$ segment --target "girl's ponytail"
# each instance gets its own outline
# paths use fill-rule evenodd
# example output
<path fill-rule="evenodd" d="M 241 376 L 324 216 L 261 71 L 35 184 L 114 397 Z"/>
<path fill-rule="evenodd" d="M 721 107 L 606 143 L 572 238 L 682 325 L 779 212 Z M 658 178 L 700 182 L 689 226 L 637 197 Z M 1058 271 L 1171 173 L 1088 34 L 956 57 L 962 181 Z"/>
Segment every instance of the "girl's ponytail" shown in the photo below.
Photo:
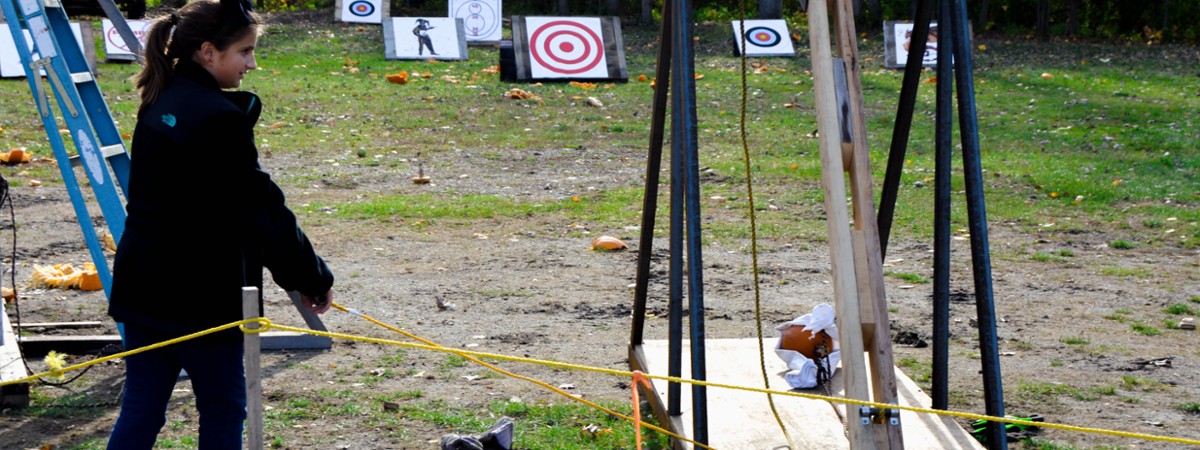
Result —
<path fill-rule="evenodd" d="M 143 51 L 144 66 L 134 78 L 136 88 L 140 91 L 141 101 L 138 111 L 139 118 L 142 111 L 155 102 L 159 94 L 164 90 L 173 70 L 174 55 L 168 55 L 167 48 L 173 29 L 179 23 L 179 15 L 172 12 L 169 16 L 158 18 L 150 28 Z"/>

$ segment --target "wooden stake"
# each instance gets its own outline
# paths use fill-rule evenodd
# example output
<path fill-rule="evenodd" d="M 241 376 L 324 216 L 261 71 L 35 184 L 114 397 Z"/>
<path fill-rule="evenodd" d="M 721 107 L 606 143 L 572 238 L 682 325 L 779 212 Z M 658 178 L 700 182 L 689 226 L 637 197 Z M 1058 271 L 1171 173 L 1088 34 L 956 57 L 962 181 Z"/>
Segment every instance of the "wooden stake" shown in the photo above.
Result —
<path fill-rule="evenodd" d="M 246 448 L 250 450 L 262 450 L 264 441 L 263 432 L 263 412 L 261 379 L 260 338 L 259 333 L 244 333 L 244 366 L 247 406 L 246 435 Z M 243 315 L 245 319 L 260 317 L 259 299 L 258 289 L 253 287 L 242 287 L 243 303 Z M 252 329 L 259 328 L 255 323 L 246 327 Z"/>

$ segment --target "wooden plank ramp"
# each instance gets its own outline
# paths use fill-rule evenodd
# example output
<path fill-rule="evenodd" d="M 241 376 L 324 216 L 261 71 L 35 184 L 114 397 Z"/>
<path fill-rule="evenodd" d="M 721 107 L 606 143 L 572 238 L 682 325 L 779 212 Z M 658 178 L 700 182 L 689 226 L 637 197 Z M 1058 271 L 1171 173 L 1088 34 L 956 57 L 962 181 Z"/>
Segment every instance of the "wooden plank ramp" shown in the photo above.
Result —
<path fill-rule="evenodd" d="M 26 378 L 29 374 L 25 367 L 18 341 L 14 333 L 5 308 L 4 301 L 0 300 L 0 341 L 0 382 L 6 382 Z M 29 395 L 29 383 L 19 383 L 0 388 L 0 406 L 16 406 L 21 407 L 28 406 L 30 400 Z"/>
<path fill-rule="evenodd" d="M 707 389 L 710 447 L 717 449 L 774 450 L 789 449 L 789 443 L 771 411 L 766 394 L 742 390 L 710 387 Z M 839 414 L 845 415 L 845 404 L 837 404 L 837 411 L 830 402 L 797 397 L 774 395 L 775 406 L 792 439 L 792 449 L 850 449 Z M 763 388 L 757 339 L 709 339 L 705 341 L 708 382 Z M 984 450 L 983 446 L 950 417 L 901 411 L 901 422 L 906 447 L 916 449 L 957 449 Z M 691 385 L 683 384 L 681 391 L 681 415 L 664 419 L 667 402 L 667 382 L 652 379 L 656 393 L 647 397 L 665 427 L 682 436 L 689 437 L 692 423 Z M 668 341 L 655 339 L 631 350 L 631 366 L 648 374 L 666 376 L 668 362 Z M 903 406 L 930 407 L 931 399 L 898 368 L 895 372 L 899 402 Z M 771 390 L 789 390 L 782 376 L 788 368 L 773 351 L 777 338 L 764 339 L 765 361 Z M 834 373 L 833 396 L 843 396 L 840 369 Z M 689 343 L 684 340 L 682 356 L 685 379 L 689 368 Z M 823 396 L 823 388 L 796 391 Z M 691 449 L 692 445 L 676 443 L 676 449 Z"/>

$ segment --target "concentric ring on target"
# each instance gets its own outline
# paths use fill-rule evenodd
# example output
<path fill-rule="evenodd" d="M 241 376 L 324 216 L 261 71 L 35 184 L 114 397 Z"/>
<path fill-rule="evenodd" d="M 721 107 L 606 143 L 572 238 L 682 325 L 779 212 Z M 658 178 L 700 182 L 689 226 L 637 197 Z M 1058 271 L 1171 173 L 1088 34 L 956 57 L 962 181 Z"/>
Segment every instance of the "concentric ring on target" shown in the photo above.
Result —
<path fill-rule="evenodd" d="M 746 41 L 753 45 L 761 47 L 772 47 L 778 45 L 782 39 L 780 35 L 776 30 L 766 27 L 759 26 L 748 29 L 745 33 Z"/>
<path fill-rule="evenodd" d="M 591 70 L 604 60 L 604 45 L 602 39 L 591 29 L 579 23 L 565 20 L 557 20 L 548 22 L 535 30 L 530 37 L 530 55 L 540 65 L 550 71 L 563 74 L 579 74 Z"/>
<path fill-rule="evenodd" d="M 375 6 L 371 2 L 364 0 L 358 0 L 349 4 L 348 8 L 351 14 L 361 17 L 366 17 L 372 15 L 375 11 Z"/>

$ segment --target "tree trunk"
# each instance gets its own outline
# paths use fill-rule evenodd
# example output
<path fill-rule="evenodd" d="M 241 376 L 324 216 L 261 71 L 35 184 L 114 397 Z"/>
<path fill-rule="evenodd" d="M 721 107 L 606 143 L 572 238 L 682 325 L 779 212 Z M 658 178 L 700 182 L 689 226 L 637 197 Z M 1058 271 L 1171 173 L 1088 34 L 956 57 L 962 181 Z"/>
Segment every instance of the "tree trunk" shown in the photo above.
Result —
<path fill-rule="evenodd" d="M 759 0 L 759 12 L 758 19 L 777 19 L 782 18 L 782 0 Z"/>
<path fill-rule="evenodd" d="M 867 0 L 867 4 L 869 19 L 868 23 L 872 26 L 879 26 L 882 22 L 882 10 L 879 0 Z"/>
<path fill-rule="evenodd" d="M 1170 0 L 1163 0 L 1162 31 L 1163 29 L 1164 34 L 1169 33 L 1169 12 Z"/>
<path fill-rule="evenodd" d="M 1036 34 L 1040 40 L 1047 40 L 1049 37 L 1049 28 L 1048 24 L 1049 20 L 1049 0 L 1038 0 L 1037 5 L 1037 19 Z"/>
<path fill-rule="evenodd" d="M 653 18 L 653 0 L 641 0 L 641 9 L 640 20 L 641 24 L 646 25 L 651 25 Z M 669 0 L 663 0 L 666 1 L 671 1 Z"/>
<path fill-rule="evenodd" d="M 1072 37 L 1077 36 L 1079 31 L 1079 20 L 1078 16 L 1079 10 L 1078 0 L 1070 0 L 1069 5 L 1069 9 L 1067 34 Z"/>
<path fill-rule="evenodd" d="M 989 27 L 988 16 L 989 4 L 989 0 L 980 0 L 979 5 L 979 10 L 978 17 L 979 25 L 980 29 L 986 31 Z"/>
<path fill-rule="evenodd" d="M 569 8 L 569 0 L 559 0 L 556 2 L 557 12 L 560 16 L 566 16 L 570 15 Z"/>

